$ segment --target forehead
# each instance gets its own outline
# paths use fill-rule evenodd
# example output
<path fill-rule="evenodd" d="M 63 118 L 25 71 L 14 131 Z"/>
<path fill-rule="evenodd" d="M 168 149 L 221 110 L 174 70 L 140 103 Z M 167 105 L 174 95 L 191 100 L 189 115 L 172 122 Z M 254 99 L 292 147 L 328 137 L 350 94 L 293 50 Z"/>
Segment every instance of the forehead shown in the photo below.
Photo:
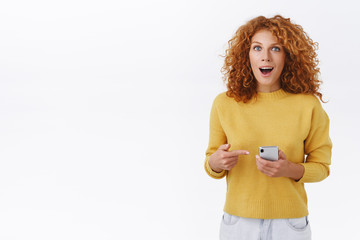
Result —
<path fill-rule="evenodd" d="M 273 44 L 277 44 L 279 43 L 277 39 L 270 31 L 266 30 L 258 30 L 253 36 L 251 40 L 251 43 L 256 42 L 260 43 Z"/>

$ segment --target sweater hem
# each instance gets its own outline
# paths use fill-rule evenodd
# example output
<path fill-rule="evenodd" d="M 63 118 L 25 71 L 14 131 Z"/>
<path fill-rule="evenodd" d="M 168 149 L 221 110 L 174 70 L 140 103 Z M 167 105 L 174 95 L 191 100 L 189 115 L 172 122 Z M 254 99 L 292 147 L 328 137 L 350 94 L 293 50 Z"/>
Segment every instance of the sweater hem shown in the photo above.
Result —
<path fill-rule="evenodd" d="M 294 218 L 298 218 L 306 216 L 309 214 L 306 204 L 298 201 L 272 201 L 272 202 L 264 200 L 255 200 L 251 201 L 240 201 L 239 204 L 232 204 L 227 201 L 224 208 L 225 212 L 236 216 L 248 218 L 265 219 L 273 219 Z"/>

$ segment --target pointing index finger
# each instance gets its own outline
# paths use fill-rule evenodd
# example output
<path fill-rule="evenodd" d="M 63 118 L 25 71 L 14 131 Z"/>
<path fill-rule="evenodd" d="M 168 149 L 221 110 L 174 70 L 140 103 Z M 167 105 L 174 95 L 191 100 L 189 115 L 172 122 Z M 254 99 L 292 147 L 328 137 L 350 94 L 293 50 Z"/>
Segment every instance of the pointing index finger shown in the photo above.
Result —
<path fill-rule="evenodd" d="M 229 151 L 228 153 L 228 157 L 232 157 L 240 155 L 248 155 L 249 153 L 249 151 L 245 150 L 232 150 L 234 151 Z"/>

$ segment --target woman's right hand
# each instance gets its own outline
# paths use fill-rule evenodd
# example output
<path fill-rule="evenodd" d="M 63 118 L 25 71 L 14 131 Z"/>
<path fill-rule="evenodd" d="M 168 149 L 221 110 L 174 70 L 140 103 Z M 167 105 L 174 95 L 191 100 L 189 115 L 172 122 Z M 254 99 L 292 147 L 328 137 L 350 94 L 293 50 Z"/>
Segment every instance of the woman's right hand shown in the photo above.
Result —
<path fill-rule="evenodd" d="M 230 170 L 237 164 L 239 155 L 247 155 L 250 153 L 246 150 L 238 150 L 228 151 L 231 145 L 229 144 L 224 144 L 219 147 L 217 151 L 210 156 L 209 160 L 209 164 L 212 170 L 216 172 L 220 172 L 223 170 Z"/>

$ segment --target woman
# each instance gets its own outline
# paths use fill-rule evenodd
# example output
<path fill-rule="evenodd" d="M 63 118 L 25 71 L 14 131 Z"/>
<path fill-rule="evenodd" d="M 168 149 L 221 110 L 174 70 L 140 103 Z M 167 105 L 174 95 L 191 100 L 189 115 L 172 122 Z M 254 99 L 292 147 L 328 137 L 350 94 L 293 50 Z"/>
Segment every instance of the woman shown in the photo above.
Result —
<path fill-rule="evenodd" d="M 271 239 L 282 240 L 311 239 L 311 232 L 308 220 L 307 197 L 304 187 L 304 183 L 323 181 L 329 174 L 332 144 L 329 135 L 329 120 L 318 99 L 322 101 L 322 95 L 319 91 L 319 71 L 316 51 L 317 45 L 307 35 L 300 26 L 281 16 L 277 15 L 272 18 L 258 17 L 249 21 L 238 29 L 235 35 L 229 42 L 229 47 L 226 52 L 223 70 L 227 84 L 227 91 L 218 95 L 213 102 L 210 118 L 210 135 L 208 148 L 206 152 L 205 170 L 212 177 L 218 179 L 226 176 L 227 184 L 226 200 L 220 231 L 220 239 Z M 258 156 L 259 146 L 279 146 L 278 161 L 269 161 Z"/>

